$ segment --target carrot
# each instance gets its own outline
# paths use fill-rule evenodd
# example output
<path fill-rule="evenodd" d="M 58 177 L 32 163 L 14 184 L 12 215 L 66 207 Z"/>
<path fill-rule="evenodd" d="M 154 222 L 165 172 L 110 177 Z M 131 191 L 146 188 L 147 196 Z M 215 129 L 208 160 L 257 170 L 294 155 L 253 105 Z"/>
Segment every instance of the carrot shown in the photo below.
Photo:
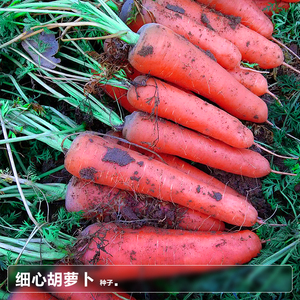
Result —
<path fill-rule="evenodd" d="M 226 69 L 231 69 L 239 65 L 241 60 L 241 54 L 237 48 L 237 47 L 227 40 L 219 36 L 217 33 L 201 24 L 194 21 L 177 11 L 167 10 L 162 6 L 151 0 L 143 0 L 141 4 L 142 6 L 134 20 L 130 20 L 129 27 L 136 32 L 143 25 L 147 23 L 152 23 L 154 22 L 165 26 L 171 29 L 178 34 L 182 35 L 192 43 L 202 49 Z M 120 14 L 121 18 L 124 22 L 129 18 L 128 5 L 135 3 L 134 0 L 127 0 L 123 6 Z M 217 48 L 216 45 L 223 45 Z"/>
<path fill-rule="evenodd" d="M 267 38 L 271 38 L 273 31 L 273 24 L 255 4 L 252 0 L 229 0 L 231 1 L 225 0 L 197 0 L 199 3 L 210 6 L 212 8 L 226 15 L 230 15 L 241 18 L 241 23 L 246 26 L 264 36 Z"/>
<path fill-rule="evenodd" d="M 241 197 L 241 195 L 239 194 L 233 189 L 226 185 L 222 182 L 195 167 L 183 160 L 177 157 L 172 155 L 164 154 L 161 153 L 159 154 L 168 165 L 180 170 L 186 174 L 191 176 L 194 178 L 204 182 L 206 184 L 210 185 L 230 194 Z"/>
<path fill-rule="evenodd" d="M 270 94 L 269 90 L 268 89 L 268 84 L 266 79 L 261 73 L 249 70 L 246 70 L 239 67 L 236 68 L 232 70 L 228 70 L 228 72 L 242 84 L 252 92 L 258 96 L 261 96 L 267 93 Z"/>
<path fill-rule="evenodd" d="M 225 222 L 235 225 L 242 226 L 250 226 L 254 225 L 257 219 L 257 212 L 251 204 L 242 197 L 234 196 L 229 193 L 210 186 L 202 182 L 184 174 L 180 171 L 163 163 L 145 156 L 136 152 L 108 142 L 100 137 L 87 133 L 80 135 L 75 139 L 65 157 L 65 168 L 74 176 L 100 184 L 118 188 L 152 196 L 156 198 L 178 204 L 203 213 Z"/>
<path fill-rule="evenodd" d="M 224 109 L 232 110 L 232 103 L 236 103 L 241 107 L 243 102 L 245 106 L 249 105 L 249 111 L 235 112 L 235 116 L 241 119 L 260 123 L 267 121 L 268 110 L 266 104 L 258 97 L 249 91 L 231 76 L 225 69 L 205 55 L 202 51 L 197 48 L 184 38 L 176 34 L 171 30 L 158 24 L 146 24 L 141 28 L 140 37 L 138 41 L 129 53 L 128 60 L 134 68 L 145 74 L 150 74 L 174 83 L 191 90 L 203 96 L 216 103 Z"/>
<path fill-rule="evenodd" d="M 159 156 L 154 154 L 153 153 L 135 146 L 118 140 L 118 139 L 113 138 L 108 140 L 112 143 L 116 143 L 122 146 L 133 150 L 157 160 L 162 161 L 168 165 L 176 169 L 181 171 L 186 174 L 200 181 L 202 181 L 206 184 L 210 185 L 225 192 L 225 191 L 239 197 L 243 197 L 233 189 L 223 183 L 212 176 L 204 172 L 185 161 L 176 156 L 162 153 L 159 153 Z M 122 136 L 121 132 L 110 131 L 106 133 L 106 134 L 121 138 Z M 105 135 L 104 137 L 106 140 L 107 138 Z"/>
<path fill-rule="evenodd" d="M 157 2 L 166 8 L 171 5 L 178 7 L 178 9 L 183 9 L 185 15 L 193 19 L 197 22 L 199 22 L 214 30 L 222 37 L 227 39 L 237 46 L 242 55 L 242 60 L 257 64 L 262 68 L 268 69 L 277 67 L 283 64 L 284 60 L 283 52 L 280 47 L 263 36 L 241 24 L 240 23 L 238 18 L 229 16 L 228 17 L 219 15 L 215 13 L 211 10 L 191 0 L 157 0 Z"/>
<path fill-rule="evenodd" d="M 92 224 L 83 231 L 82 236 L 86 238 L 90 242 L 86 245 L 84 250 L 79 248 L 79 252 L 83 253 L 81 259 L 85 264 L 94 262 L 96 254 L 99 259 L 96 263 L 99 265 L 107 264 L 124 265 L 226 265 L 243 264 L 248 262 L 254 257 L 258 255 L 261 249 L 261 243 L 259 237 L 254 233 L 248 230 L 241 231 L 232 233 L 228 232 L 197 232 L 167 229 L 146 227 L 139 229 L 130 229 L 111 224 Z M 105 251 L 99 251 L 103 246 Z"/>
<path fill-rule="evenodd" d="M 174 168 L 196 179 L 223 191 L 234 195 L 240 197 L 244 197 L 238 193 L 233 189 L 223 183 L 212 176 L 202 171 L 196 167 L 185 161 L 176 156 L 163 153 L 159 153 L 158 155 L 146 150 L 128 143 L 120 141 L 117 139 L 113 138 L 108 141 L 114 143 L 133 150 L 140 153 L 157 160 L 161 161 Z M 105 134 L 111 135 L 122 138 L 122 132 L 110 131 Z M 105 135 L 103 139 L 108 139 Z"/>
<path fill-rule="evenodd" d="M 231 147 L 224 143 L 205 136 L 161 118 L 153 119 L 147 114 L 139 112 L 135 112 L 126 118 L 123 130 L 123 136 L 131 142 L 150 148 L 154 151 L 178 156 L 219 169 L 232 173 L 244 176 L 256 178 L 268 175 L 271 171 L 268 160 L 256 152 L 246 149 L 239 149 Z"/>
<path fill-rule="evenodd" d="M 129 89 L 127 94 L 127 98 L 130 104 L 138 110 L 154 114 L 167 119 L 194 130 L 222 141 L 232 146 L 239 148 L 245 148 L 250 147 L 254 141 L 253 133 L 237 119 L 231 115 L 241 115 L 248 113 L 252 109 L 254 115 L 257 107 L 251 107 L 242 101 L 227 103 L 227 113 L 213 105 L 212 105 L 192 94 L 188 94 L 181 90 L 157 79 L 144 76 L 139 76 L 135 78 L 134 83 Z"/>
<path fill-rule="evenodd" d="M 289 9 L 289 7 L 290 7 L 288 3 L 276 0 L 253 0 L 258 7 L 259 8 L 267 15 L 271 17 L 273 13 L 273 10 L 276 14 L 277 13 L 284 9 Z"/>
<path fill-rule="evenodd" d="M 66 209 L 69 211 L 84 211 L 87 218 L 97 216 L 100 220 L 106 222 L 123 220 L 133 222 L 134 226 L 145 224 L 162 227 L 171 228 L 176 228 L 190 230 L 198 230 L 205 231 L 222 230 L 226 229 L 224 223 L 209 216 L 193 210 L 185 208 L 181 206 L 141 195 L 134 195 L 134 193 L 98 184 L 74 177 L 69 182 L 65 200 Z"/>

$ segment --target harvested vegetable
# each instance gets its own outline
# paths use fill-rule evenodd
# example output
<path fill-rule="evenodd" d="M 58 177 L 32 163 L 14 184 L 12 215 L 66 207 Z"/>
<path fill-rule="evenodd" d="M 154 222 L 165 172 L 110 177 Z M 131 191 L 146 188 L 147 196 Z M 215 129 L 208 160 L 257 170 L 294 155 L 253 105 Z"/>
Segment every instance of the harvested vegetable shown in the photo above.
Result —
<path fill-rule="evenodd" d="M 247 114 L 249 118 L 257 113 L 257 106 L 245 102 L 243 98 L 239 98 L 236 102 L 223 100 L 222 106 L 230 113 L 227 113 L 192 94 L 188 94 L 181 90 L 167 83 L 157 79 L 146 76 L 137 76 L 127 93 L 127 98 L 130 104 L 137 109 L 175 122 L 179 124 L 219 140 L 234 147 L 241 148 L 245 148 L 249 147 L 253 144 L 254 140 L 252 132 L 237 119 L 231 115 L 240 117 Z"/>
<path fill-rule="evenodd" d="M 123 130 L 123 136 L 131 142 L 151 149 L 159 153 L 164 153 L 174 155 L 207 165 L 214 168 L 220 169 L 224 171 L 248 177 L 257 178 L 268 175 L 271 171 L 269 161 L 258 153 L 248 149 L 240 149 L 232 147 L 224 143 L 205 136 L 201 134 L 178 125 L 166 120 L 159 118 L 153 119 L 150 115 L 140 112 L 135 112 L 129 116 L 127 116 Z"/>
<path fill-rule="evenodd" d="M 185 208 L 181 206 L 149 197 L 143 197 L 130 192 L 107 186 L 101 185 L 74 177 L 69 182 L 65 200 L 65 204 L 68 211 L 85 211 L 85 217 L 90 217 L 97 216 L 100 220 L 106 222 L 113 221 L 126 222 L 127 221 L 138 227 L 145 224 L 161 227 L 191 230 L 212 231 L 221 231 L 225 229 L 224 223 L 209 216 L 193 210 Z"/>
<path fill-rule="evenodd" d="M 112 224 L 101 225 L 96 223 L 89 226 L 82 233 L 82 239 L 86 238 L 89 243 L 84 246 L 84 239 L 78 248 L 82 255 L 81 260 L 87 264 L 93 264 L 104 265 L 108 264 L 123 265 L 226 265 L 243 264 L 248 262 L 254 257 L 258 255 L 261 249 L 261 243 L 259 237 L 254 233 L 248 230 L 236 232 L 197 232 L 147 227 L 139 229 L 129 229 Z M 98 250 L 104 248 L 105 251 Z"/>
<path fill-rule="evenodd" d="M 75 139 L 65 157 L 65 168 L 74 176 L 100 184 L 149 195 L 159 199 L 176 203 L 188 208 L 193 209 L 228 223 L 240 226 L 251 226 L 255 224 L 257 220 L 257 212 L 251 204 L 242 197 L 235 196 L 225 191 L 220 190 L 184 174 L 180 171 L 163 163 L 145 156 L 136 152 L 108 142 L 98 136 L 88 133 L 79 136 Z"/>

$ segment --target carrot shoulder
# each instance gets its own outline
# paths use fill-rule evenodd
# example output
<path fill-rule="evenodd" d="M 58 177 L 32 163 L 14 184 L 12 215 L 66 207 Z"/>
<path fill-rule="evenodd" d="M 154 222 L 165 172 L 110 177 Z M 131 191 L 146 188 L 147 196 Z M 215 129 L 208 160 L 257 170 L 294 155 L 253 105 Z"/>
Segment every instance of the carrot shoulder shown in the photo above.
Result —
<path fill-rule="evenodd" d="M 273 32 L 273 25 L 269 18 L 258 8 L 252 0 L 229 0 L 231 1 L 225 0 L 198 0 L 196 1 L 205 5 L 209 5 L 210 7 L 227 15 L 232 15 L 241 18 L 241 23 L 246 26 L 259 33 L 267 38 L 270 38 Z"/>
<path fill-rule="evenodd" d="M 152 196 L 162 200 L 169 201 L 201 212 L 228 223 L 240 226 L 250 226 L 254 225 L 257 219 L 257 212 L 253 206 L 242 197 L 234 196 L 229 193 L 219 190 L 189 176 L 187 176 L 180 171 L 163 163 L 147 157 L 136 152 L 108 142 L 100 137 L 86 133 L 77 137 L 72 144 L 65 158 L 65 168 L 74 176 L 101 184 Z"/>
<path fill-rule="evenodd" d="M 206 136 L 161 118 L 152 118 L 148 114 L 140 112 L 135 112 L 126 118 L 123 130 L 123 136 L 131 142 L 151 149 L 159 153 L 164 153 L 174 155 L 213 167 L 228 172 L 244 176 L 256 178 L 265 176 L 269 174 L 271 170 L 268 160 L 258 153 L 248 149 L 240 149 L 232 147 L 222 142 Z"/>
<path fill-rule="evenodd" d="M 267 121 L 268 115 L 268 110 L 264 101 L 249 91 L 235 79 L 223 68 L 190 42 L 181 36 L 175 33 L 171 30 L 159 24 L 146 24 L 141 29 L 139 40 L 133 47 L 129 53 L 128 58 L 131 65 L 136 69 L 145 74 L 149 74 L 166 80 L 193 91 L 204 96 L 217 104 L 231 114 L 240 119 L 246 120 L 259 123 Z"/>
<path fill-rule="evenodd" d="M 105 251 L 101 251 L 97 264 L 102 265 L 106 264 L 125 265 L 226 265 L 243 264 L 248 262 L 254 257 L 258 255 L 261 249 L 261 243 L 259 237 L 254 233 L 248 230 L 245 230 L 233 233 L 227 232 L 194 232 L 188 231 L 146 227 L 139 229 L 130 229 L 109 224 L 103 226 L 99 224 L 93 224 L 85 229 L 82 235 L 87 237 L 90 242 L 86 247 L 86 251 L 82 256 L 81 260 L 86 264 L 91 263 L 97 252 L 104 247 Z"/>
<path fill-rule="evenodd" d="M 188 94 L 181 90 L 169 84 L 155 78 L 144 76 L 138 76 L 134 81 L 135 83 L 128 89 L 127 98 L 130 104 L 137 109 L 148 113 L 152 113 L 163 118 L 171 120 L 179 124 L 224 142 L 225 143 L 238 148 L 248 148 L 254 143 L 253 133 L 236 118 L 224 111 L 192 94 Z M 236 110 L 240 109 L 238 106 Z"/>

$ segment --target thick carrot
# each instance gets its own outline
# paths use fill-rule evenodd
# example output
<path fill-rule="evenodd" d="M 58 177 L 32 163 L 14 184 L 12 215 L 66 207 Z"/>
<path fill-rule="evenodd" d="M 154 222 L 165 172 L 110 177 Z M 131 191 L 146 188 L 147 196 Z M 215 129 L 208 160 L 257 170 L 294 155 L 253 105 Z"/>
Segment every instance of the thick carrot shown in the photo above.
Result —
<path fill-rule="evenodd" d="M 208 6 L 226 15 L 230 15 L 238 17 L 241 19 L 241 23 L 246 26 L 264 36 L 267 38 L 271 38 L 273 31 L 273 24 L 255 4 L 252 0 L 229 0 L 231 1 L 225 0 L 196 0 L 200 3 Z"/>
<path fill-rule="evenodd" d="M 208 231 L 224 230 L 226 225 L 222 222 L 200 212 L 185 208 L 181 206 L 149 197 L 134 195 L 134 193 L 98 184 L 74 177 L 73 177 L 68 185 L 65 201 L 67 211 L 84 211 L 87 218 L 96 216 L 102 221 L 106 222 L 123 220 L 131 222 L 135 226 L 145 224 L 166 228 Z"/>
<path fill-rule="evenodd" d="M 227 17 L 220 15 L 192 0 L 157 0 L 157 2 L 166 8 L 171 5 L 178 7 L 178 9 L 183 9 L 185 15 L 193 19 L 197 22 L 199 22 L 216 31 L 221 36 L 227 39 L 237 46 L 242 55 L 242 59 L 249 62 L 258 64 L 262 68 L 268 69 L 277 67 L 284 62 L 284 58 L 283 53 L 280 47 L 263 36 L 241 24 L 240 23 L 238 18 L 230 16 Z"/>
<path fill-rule="evenodd" d="M 253 258 L 258 255 L 261 249 L 261 243 L 259 237 L 254 233 L 248 230 L 241 231 L 232 233 L 228 232 L 197 232 L 147 227 L 139 229 L 129 229 L 111 224 L 107 224 L 103 226 L 99 224 L 93 224 L 86 228 L 82 233 L 90 242 L 85 248 L 85 252 L 80 259 L 85 263 L 91 263 L 98 252 L 99 261 L 95 262 L 99 265 L 107 264 L 124 265 L 226 265 L 243 264 L 248 262 Z M 103 246 L 105 251 L 99 251 Z"/>
<path fill-rule="evenodd" d="M 188 94 L 173 86 L 157 79 L 145 76 L 139 76 L 134 79 L 135 84 L 130 87 L 128 91 L 127 98 L 130 104 L 138 110 L 154 114 L 163 118 L 171 120 L 179 124 L 224 142 L 234 147 L 241 148 L 248 148 L 253 144 L 254 140 L 253 133 L 236 118 L 232 116 L 245 112 L 250 109 L 250 105 L 247 105 L 240 100 L 240 105 L 234 102 L 228 103 L 227 109 L 228 113 L 207 102 L 192 94 Z"/>
<path fill-rule="evenodd" d="M 118 139 L 113 138 L 108 141 L 115 143 L 124 147 L 129 148 L 133 150 L 157 160 L 161 161 L 174 168 L 179 170 L 188 175 L 196 179 L 223 191 L 224 192 L 230 193 L 238 197 L 242 197 L 242 195 L 238 193 L 233 189 L 223 183 L 212 176 L 204 172 L 185 161 L 176 156 L 162 153 L 159 153 L 159 156 L 153 153 L 135 146 L 118 140 Z M 110 131 L 106 133 L 117 137 L 122 137 L 122 132 Z M 105 139 L 108 137 L 104 137 Z"/>
<path fill-rule="evenodd" d="M 274 10 L 275 13 L 277 13 L 284 9 L 289 9 L 289 7 L 290 7 L 288 3 L 276 0 L 254 0 L 255 3 L 266 15 L 271 16 L 272 16 Z"/>
<path fill-rule="evenodd" d="M 135 32 L 143 25 L 147 23 L 152 23 L 154 22 L 165 26 L 171 29 L 175 32 L 183 36 L 196 46 L 198 46 L 205 51 L 222 66 L 226 69 L 231 69 L 239 65 L 241 58 L 241 54 L 236 46 L 210 29 L 201 24 L 194 21 L 177 11 L 168 10 L 152 0 L 142 0 L 142 7 L 139 11 L 139 14 L 127 25 Z M 122 9 L 120 15 L 124 22 L 128 17 L 128 2 L 134 3 L 134 0 L 127 0 L 123 6 L 123 11 Z M 124 9 L 127 13 L 123 13 Z M 219 48 L 215 46 L 219 44 Z"/>
<path fill-rule="evenodd" d="M 128 60 L 134 68 L 145 74 L 149 74 L 166 80 L 172 82 L 206 97 L 220 106 L 224 109 L 232 113 L 232 103 L 237 103 L 235 107 L 240 107 L 241 111 L 236 109 L 234 115 L 241 119 L 260 123 L 266 121 L 268 116 L 268 110 L 266 104 L 258 97 L 249 91 L 230 75 L 227 71 L 184 38 L 164 26 L 157 24 L 146 24 L 141 29 L 139 41 L 134 46 L 129 53 Z"/>
<path fill-rule="evenodd" d="M 244 176 L 256 178 L 268 175 L 271 171 L 268 160 L 258 153 L 248 149 L 238 149 L 216 140 L 205 136 L 201 134 L 173 123 L 164 119 L 159 118 L 153 119 L 147 114 L 140 112 L 135 112 L 126 118 L 123 130 L 123 136 L 131 142 L 150 148 L 154 151 L 178 156 L 219 169 L 232 173 Z"/>
<path fill-rule="evenodd" d="M 145 156 L 136 152 L 108 142 L 102 138 L 88 133 L 84 133 L 77 137 L 72 144 L 65 158 L 65 168 L 74 176 L 101 184 L 152 196 L 156 198 L 178 204 L 188 208 L 196 210 L 220 220 L 234 225 L 243 226 L 250 226 L 254 225 L 257 219 L 257 212 L 253 206 L 242 197 L 234 196 L 229 193 L 220 190 L 184 174 L 180 171 L 163 163 Z"/>

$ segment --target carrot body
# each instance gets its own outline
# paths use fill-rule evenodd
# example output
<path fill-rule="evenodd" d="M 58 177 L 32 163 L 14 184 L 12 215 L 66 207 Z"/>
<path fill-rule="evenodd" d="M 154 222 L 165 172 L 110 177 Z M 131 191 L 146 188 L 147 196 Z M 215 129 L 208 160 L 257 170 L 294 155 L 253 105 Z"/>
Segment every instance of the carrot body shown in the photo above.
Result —
<path fill-rule="evenodd" d="M 149 74 L 166 80 L 172 82 L 206 97 L 220 106 L 231 114 L 240 119 L 256 122 L 258 123 L 267 121 L 268 111 L 266 104 L 258 97 L 249 91 L 230 75 L 227 71 L 184 38 L 167 28 L 157 24 L 146 24 L 141 29 L 139 41 L 131 50 L 128 57 L 129 61 L 134 68 L 145 74 Z M 234 109 L 232 103 L 235 103 Z"/>
<path fill-rule="evenodd" d="M 233 233 L 217 232 L 196 232 L 158 228 L 144 227 L 140 229 L 131 229 L 119 227 L 112 224 L 108 224 L 104 226 L 97 224 L 93 224 L 84 230 L 83 235 L 89 236 L 94 234 L 94 237 L 88 245 L 87 250 L 81 258 L 84 263 L 89 263 L 95 255 L 97 249 L 97 244 L 103 245 L 103 237 L 107 242 L 105 248 L 106 252 L 102 251 L 97 264 L 101 265 L 105 264 L 126 265 L 226 265 L 243 264 L 250 261 L 253 257 L 257 256 L 261 249 L 261 243 L 259 237 L 254 233 L 248 230 L 245 230 Z"/>
<path fill-rule="evenodd" d="M 131 142 L 150 148 L 154 151 L 178 156 L 184 158 L 235 174 L 256 178 L 265 176 L 271 172 L 268 160 L 256 152 L 246 149 L 239 149 L 231 147 L 221 142 L 202 135 L 194 131 L 190 130 L 168 121 L 159 118 L 154 120 L 147 114 L 136 112 L 126 117 L 122 135 Z"/>
<path fill-rule="evenodd" d="M 192 43 L 205 51 L 215 59 L 221 65 L 226 69 L 231 69 L 239 65 L 241 58 L 241 54 L 236 46 L 213 31 L 203 25 L 192 20 L 179 12 L 165 9 L 164 7 L 151 0 L 142 0 L 142 7 L 139 14 L 136 16 L 135 20 L 128 24 L 131 29 L 136 32 L 140 29 L 141 26 L 147 23 L 152 23 L 154 22 L 165 26 L 171 29 L 178 34 L 182 35 Z M 124 21 L 128 18 L 124 15 L 125 20 Z M 219 47 L 215 46 L 219 44 Z"/>
<path fill-rule="evenodd" d="M 226 229 L 224 223 L 200 212 L 185 208 L 181 206 L 149 197 L 145 199 L 139 197 L 130 192 L 98 184 L 77 178 L 73 177 L 69 183 L 65 201 L 67 211 L 85 211 L 87 217 L 92 217 L 97 215 L 100 220 L 107 221 L 115 221 L 119 219 L 124 219 L 130 222 L 135 222 L 135 224 L 144 224 L 143 220 L 151 220 L 146 223 L 151 223 L 155 226 L 191 230 L 211 231 L 222 230 Z"/>
<path fill-rule="evenodd" d="M 175 156 L 160 153 L 160 155 L 166 163 L 170 166 L 171 166 L 200 181 L 202 181 L 206 184 L 210 185 L 230 194 L 241 197 L 241 195 L 239 194 L 233 189 L 226 185 L 222 182 L 195 167 L 181 159 Z"/>
<path fill-rule="evenodd" d="M 232 17 L 226 17 L 215 13 L 209 9 L 191 0 L 157 0 L 157 2 L 165 7 L 172 5 L 184 10 L 184 14 L 198 22 L 199 22 L 214 30 L 222 37 L 227 39 L 237 46 L 242 55 L 242 59 L 249 62 L 258 64 L 262 68 L 268 69 L 277 67 L 283 63 L 284 59 L 283 53 L 280 47 L 263 36 L 239 23 L 239 19 Z"/>
<path fill-rule="evenodd" d="M 235 16 L 241 18 L 241 23 L 246 26 L 264 36 L 267 38 L 271 38 L 273 31 L 273 24 L 255 4 L 252 0 L 229 0 L 231 1 L 225 0 L 197 0 L 197 2 L 207 5 L 214 9 L 223 13 L 223 14 Z"/>
<path fill-rule="evenodd" d="M 137 84 L 131 86 L 128 91 L 127 98 L 130 104 L 138 110 L 154 114 L 163 118 L 168 119 L 189 128 L 222 141 L 232 146 L 239 148 L 245 148 L 250 147 L 254 141 L 253 133 L 236 118 L 213 105 L 210 104 L 194 95 L 185 93 L 179 89 L 157 79 L 144 76 L 139 76 L 134 80 Z M 236 111 L 240 109 L 236 107 L 231 109 L 231 111 Z M 232 107 L 236 106 L 233 103 Z"/>
<path fill-rule="evenodd" d="M 252 226 L 257 221 L 257 212 L 253 206 L 242 197 L 234 196 L 226 192 L 219 190 L 189 176 L 187 176 L 180 171 L 163 163 L 145 156 L 136 152 L 108 142 L 97 136 L 86 133 L 77 137 L 72 144 L 65 158 L 65 166 L 68 172 L 77 177 L 95 182 L 101 184 L 152 196 L 159 199 L 172 202 L 203 213 L 225 222 L 240 226 Z"/>
<path fill-rule="evenodd" d="M 261 73 L 248 70 L 245 70 L 238 67 L 232 70 L 228 70 L 229 73 L 248 89 L 252 92 L 258 96 L 268 93 L 268 84 L 266 79 Z"/>
<path fill-rule="evenodd" d="M 259 8 L 267 15 L 271 17 L 273 13 L 272 10 L 276 13 L 277 13 L 284 9 L 289 9 L 289 4 L 285 2 L 283 2 L 276 0 L 253 0 L 258 7 Z"/>
<path fill-rule="evenodd" d="M 223 191 L 242 198 L 242 195 L 238 193 L 233 189 L 223 183 L 212 176 L 204 172 L 185 161 L 176 156 L 162 153 L 159 153 L 159 157 L 151 152 L 145 150 L 134 146 L 124 142 L 119 141 L 113 138 L 114 139 L 109 139 L 110 142 L 115 143 L 124 147 L 134 150 L 159 161 L 162 161 L 168 165 L 196 179 Z M 117 136 L 120 137 L 122 136 L 121 132 L 110 131 L 106 134 Z M 104 137 L 105 139 L 108 137 Z"/>

